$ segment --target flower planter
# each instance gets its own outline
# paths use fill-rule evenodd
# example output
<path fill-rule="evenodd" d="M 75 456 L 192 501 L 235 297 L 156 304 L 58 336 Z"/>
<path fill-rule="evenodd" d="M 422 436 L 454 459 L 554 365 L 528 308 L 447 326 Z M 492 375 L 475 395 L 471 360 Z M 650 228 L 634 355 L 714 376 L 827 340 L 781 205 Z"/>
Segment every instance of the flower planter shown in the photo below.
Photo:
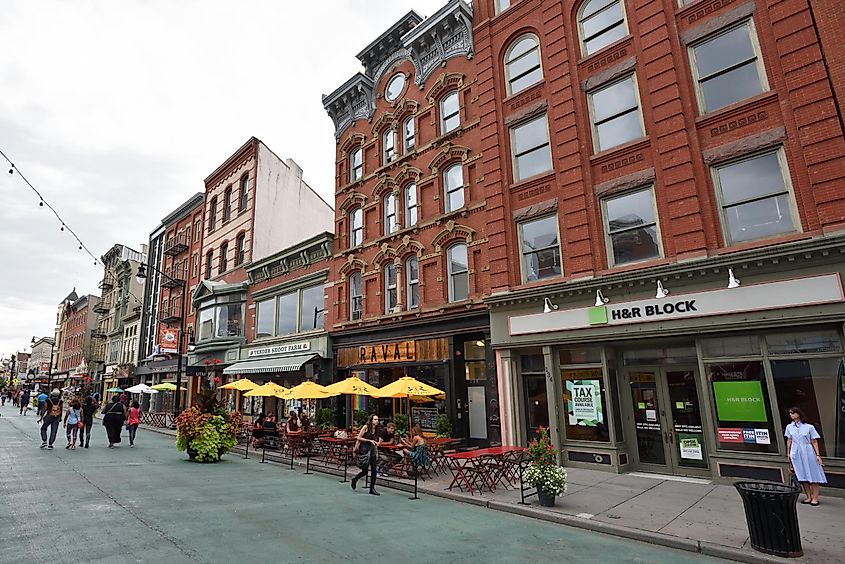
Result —
<path fill-rule="evenodd" d="M 555 506 L 556 497 L 554 496 L 547 495 L 543 489 L 537 486 L 538 499 L 541 506 L 546 507 L 551 507 Z"/>
<path fill-rule="evenodd" d="M 187 453 L 190 461 L 200 463 L 214 463 L 219 462 L 221 458 L 224 453 L 224 449 L 219 449 L 218 457 L 213 460 L 203 460 L 201 461 L 196 459 L 198 452 L 192 448 L 188 447 L 187 449 Z"/>

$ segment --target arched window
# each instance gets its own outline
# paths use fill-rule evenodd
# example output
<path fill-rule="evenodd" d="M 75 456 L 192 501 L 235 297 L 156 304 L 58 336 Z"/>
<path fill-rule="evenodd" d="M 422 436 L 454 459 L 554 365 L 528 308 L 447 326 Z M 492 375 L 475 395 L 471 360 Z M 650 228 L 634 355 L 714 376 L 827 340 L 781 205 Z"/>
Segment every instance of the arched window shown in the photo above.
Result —
<path fill-rule="evenodd" d="M 361 319 L 362 313 L 362 279 L 361 272 L 359 271 L 350 275 L 349 280 L 350 320 L 357 320 Z"/>
<path fill-rule="evenodd" d="M 208 251 L 206 255 L 206 260 L 205 279 L 211 279 L 213 274 L 213 251 Z"/>
<path fill-rule="evenodd" d="M 412 256 L 406 260 L 404 273 L 405 277 L 406 295 L 406 302 L 408 310 L 418 308 L 420 304 L 419 293 L 419 272 L 418 257 Z"/>
<path fill-rule="evenodd" d="M 418 211 L 417 188 L 416 183 L 411 183 L 404 188 L 404 226 L 407 228 L 416 225 L 418 218 Z"/>
<path fill-rule="evenodd" d="M 465 203 L 464 194 L 463 171 L 461 164 L 454 164 L 446 169 L 443 174 L 444 189 L 445 197 L 445 212 L 449 212 L 463 207 Z"/>
<path fill-rule="evenodd" d="M 389 128 L 382 134 L 383 152 L 383 164 L 387 164 L 393 161 L 395 156 L 395 133 L 393 129 Z"/>
<path fill-rule="evenodd" d="M 415 132 L 414 117 L 410 115 L 403 123 L 403 149 L 405 154 L 408 154 L 415 146 Z"/>
<path fill-rule="evenodd" d="M 223 223 L 227 222 L 231 219 L 232 209 L 232 187 L 228 186 L 224 193 L 224 202 Z"/>
<path fill-rule="evenodd" d="M 468 261 L 467 246 L 461 243 L 452 246 L 447 249 L 448 292 L 449 302 L 456 302 L 468 299 L 469 287 Z"/>
<path fill-rule="evenodd" d="M 385 313 L 388 314 L 393 312 L 397 305 L 398 301 L 397 283 L 396 268 L 393 262 L 385 263 L 383 270 L 384 278 Z"/>
<path fill-rule="evenodd" d="M 242 212 L 247 209 L 248 201 L 248 191 L 249 179 L 248 175 L 244 175 L 240 181 L 240 197 L 239 212 Z"/>
<path fill-rule="evenodd" d="M 210 203 L 209 210 L 208 229 L 209 233 L 215 232 L 216 226 L 217 204 L 218 202 L 216 197 L 213 197 Z"/>
<path fill-rule="evenodd" d="M 219 273 L 223 273 L 226 272 L 227 268 L 228 243 L 223 243 L 220 248 L 220 260 Z"/>
<path fill-rule="evenodd" d="M 449 132 L 460 126 L 459 100 L 457 91 L 453 91 L 442 97 L 440 104 L 440 112 L 441 118 L 440 122 L 441 128 L 441 135 Z"/>
<path fill-rule="evenodd" d="M 350 247 L 355 247 L 363 243 L 363 213 L 362 208 L 359 207 L 352 210 L 349 215 L 350 229 Z"/>
<path fill-rule="evenodd" d="M 242 233 L 237 236 L 236 241 L 236 245 L 235 266 L 239 266 L 244 262 L 245 258 L 245 235 L 246 234 Z"/>
<path fill-rule="evenodd" d="M 509 95 L 515 94 L 538 82 L 543 78 L 540 55 L 539 43 L 536 35 L 531 34 L 521 36 L 511 45 L 506 54 L 504 60 L 507 91 Z"/>
<path fill-rule="evenodd" d="M 360 179 L 363 174 L 363 157 L 362 148 L 359 146 L 353 150 L 350 156 L 350 182 L 354 182 Z"/>
<path fill-rule="evenodd" d="M 389 193 L 384 198 L 384 234 L 389 235 L 397 231 L 399 227 L 398 225 L 397 210 L 397 198 L 395 193 Z"/>
<path fill-rule="evenodd" d="M 626 36 L 627 32 L 625 21 L 625 17 L 622 0 L 586 0 L 582 6 L 578 20 L 583 51 L 583 55 L 590 55 Z"/>

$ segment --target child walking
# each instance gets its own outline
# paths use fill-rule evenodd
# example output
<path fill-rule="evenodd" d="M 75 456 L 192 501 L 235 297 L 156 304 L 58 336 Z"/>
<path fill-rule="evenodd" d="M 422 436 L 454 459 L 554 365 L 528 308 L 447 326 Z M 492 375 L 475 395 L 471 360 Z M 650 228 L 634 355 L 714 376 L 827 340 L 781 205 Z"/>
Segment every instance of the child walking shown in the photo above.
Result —
<path fill-rule="evenodd" d="M 82 422 L 81 406 L 78 399 L 74 399 L 68 408 L 64 420 L 66 426 L 67 444 L 66 449 L 75 449 L 79 427 Z"/>
<path fill-rule="evenodd" d="M 141 412 L 139 403 L 137 400 L 132 402 L 132 406 L 129 410 L 127 423 L 128 433 L 129 431 L 130 448 L 134 448 L 134 445 L 137 429 L 140 423 L 140 418 Z"/>

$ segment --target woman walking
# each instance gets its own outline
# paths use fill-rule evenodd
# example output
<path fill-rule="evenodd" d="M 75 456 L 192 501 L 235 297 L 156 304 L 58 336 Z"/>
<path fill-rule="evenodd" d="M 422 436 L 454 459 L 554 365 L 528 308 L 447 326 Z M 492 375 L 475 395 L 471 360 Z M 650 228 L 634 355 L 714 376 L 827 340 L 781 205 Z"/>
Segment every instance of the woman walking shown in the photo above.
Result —
<path fill-rule="evenodd" d="M 82 417 L 83 425 L 80 429 L 80 437 L 79 444 L 85 448 L 89 448 L 92 427 L 94 414 L 98 406 L 97 405 L 91 396 L 87 396 L 82 407 Z"/>
<path fill-rule="evenodd" d="M 74 399 L 69 406 L 65 415 L 64 422 L 66 428 L 67 444 L 66 449 L 76 449 L 76 441 L 80 426 L 82 426 L 82 414 L 80 402 L 76 399 Z"/>
<path fill-rule="evenodd" d="M 103 421 L 108 436 L 109 448 L 113 448 L 115 444 L 121 443 L 121 430 L 126 419 L 127 415 L 125 405 L 119 400 L 119 396 L 115 395 L 105 409 Z"/>
<path fill-rule="evenodd" d="M 795 474 L 797 480 L 801 483 L 805 496 L 801 503 L 815 506 L 819 506 L 819 498 L 820 484 L 827 483 L 819 448 L 818 440 L 820 436 L 812 424 L 807 423 L 803 411 L 796 407 L 787 410 L 792 422 L 787 425 L 785 432 L 790 459 L 790 471 Z"/>
<path fill-rule="evenodd" d="M 141 411 L 139 402 L 137 400 L 132 402 L 132 407 L 129 409 L 128 414 L 127 426 L 129 435 L 130 444 L 130 448 L 134 448 L 134 444 L 137 430 L 140 423 Z"/>
<path fill-rule="evenodd" d="M 356 476 L 352 478 L 351 485 L 352 489 L 355 490 L 359 479 L 370 473 L 369 484 L 370 484 L 369 493 L 376 496 L 380 495 L 375 489 L 377 466 L 377 443 L 379 436 L 379 417 L 375 414 L 371 414 L 368 419 L 366 425 L 362 427 L 358 434 L 353 452 L 358 457 L 358 466 L 362 469 Z"/>

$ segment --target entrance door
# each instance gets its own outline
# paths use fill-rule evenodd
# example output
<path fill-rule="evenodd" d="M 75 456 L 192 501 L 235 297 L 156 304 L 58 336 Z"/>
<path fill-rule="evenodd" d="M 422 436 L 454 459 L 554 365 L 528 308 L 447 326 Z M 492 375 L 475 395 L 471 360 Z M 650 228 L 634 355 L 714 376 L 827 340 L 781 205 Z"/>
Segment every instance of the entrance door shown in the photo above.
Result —
<path fill-rule="evenodd" d="M 639 467 L 644 470 L 684 475 L 709 475 L 706 451 L 694 368 L 676 367 L 663 367 L 631 370 L 629 374 L 634 421 L 634 433 L 636 438 Z"/>
<path fill-rule="evenodd" d="M 469 415 L 469 436 L 473 439 L 487 439 L 486 400 L 485 386 L 467 386 L 468 395 Z"/>

